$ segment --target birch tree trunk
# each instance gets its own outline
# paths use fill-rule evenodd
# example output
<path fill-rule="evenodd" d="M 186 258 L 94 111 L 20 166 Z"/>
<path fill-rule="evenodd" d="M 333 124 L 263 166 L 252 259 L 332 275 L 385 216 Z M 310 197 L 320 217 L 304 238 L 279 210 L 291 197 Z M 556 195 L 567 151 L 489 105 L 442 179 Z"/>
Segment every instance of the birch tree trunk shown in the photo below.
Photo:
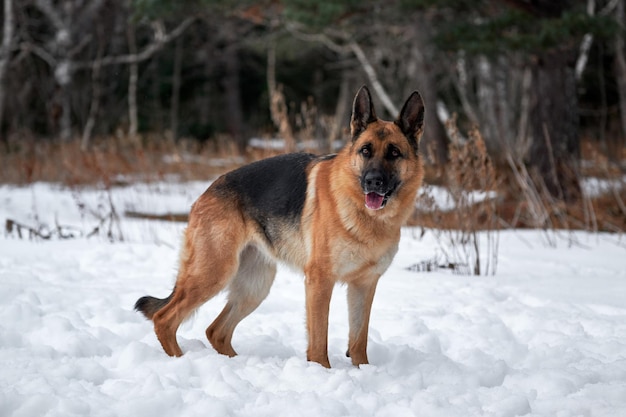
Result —
<path fill-rule="evenodd" d="M 504 161 L 508 150 L 513 146 L 515 134 L 513 124 L 511 107 L 515 102 L 513 93 L 507 87 L 507 81 L 516 71 L 504 57 L 499 57 L 492 60 L 484 56 L 479 56 L 477 66 L 477 105 L 480 111 L 480 128 L 490 155 L 500 161 Z"/>
<path fill-rule="evenodd" d="M 61 6 L 55 6 L 51 0 L 37 0 L 33 3 L 46 17 L 55 30 L 54 42 L 51 47 L 54 52 L 51 56 L 52 60 L 49 63 L 52 67 L 57 85 L 54 101 L 60 104 L 59 134 L 61 139 L 66 141 L 70 139 L 72 134 L 71 103 L 71 96 L 70 92 L 71 88 L 73 73 L 73 65 L 70 53 L 70 49 L 73 41 L 71 28 L 72 14 L 74 10 L 74 5 L 71 1 Z M 75 51 L 80 50 L 76 44 Z M 58 10 L 62 9 L 63 14 Z"/>
<path fill-rule="evenodd" d="M 13 5 L 13 0 L 4 0 L 4 7 L 3 38 L 0 53 L 0 132 L 2 131 L 4 116 L 4 108 L 6 96 L 6 75 L 11 55 L 11 50 L 13 43 L 14 22 Z"/>
<path fill-rule="evenodd" d="M 104 48 L 103 29 L 101 25 L 98 25 L 98 38 L 99 43 L 98 47 L 97 58 L 98 58 L 94 64 L 92 71 L 92 92 L 91 103 L 88 118 L 84 128 L 81 143 L 81 150 L 85 151 L 89 149 L 91 138 L 95 124 L 99 109 L 101 90 L 101 82 L 100 78 L 101 68 L 100 59 L 103 54 Z"/>

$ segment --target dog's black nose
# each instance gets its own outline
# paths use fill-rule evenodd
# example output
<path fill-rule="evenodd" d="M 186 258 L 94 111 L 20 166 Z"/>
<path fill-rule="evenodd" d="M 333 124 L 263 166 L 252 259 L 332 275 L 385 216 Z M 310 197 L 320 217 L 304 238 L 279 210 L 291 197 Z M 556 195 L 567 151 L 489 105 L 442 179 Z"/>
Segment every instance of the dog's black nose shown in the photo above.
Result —
<path fill-rule="evenodd" d="M 371 191 L 377 191 L 383 188 L 384 183 L 384 179 L 382 175 L 379 171 L 373 170 L 366 173 L 363 180 L 366 190 Z"/>
<path fill-rule="evenodd" d="M 368 173 L 365 177 L 365 182 L 368 186 L 377 188 L 381 186 L 382 186 L 383 180 L 381 175 L 377 173 Z"/>

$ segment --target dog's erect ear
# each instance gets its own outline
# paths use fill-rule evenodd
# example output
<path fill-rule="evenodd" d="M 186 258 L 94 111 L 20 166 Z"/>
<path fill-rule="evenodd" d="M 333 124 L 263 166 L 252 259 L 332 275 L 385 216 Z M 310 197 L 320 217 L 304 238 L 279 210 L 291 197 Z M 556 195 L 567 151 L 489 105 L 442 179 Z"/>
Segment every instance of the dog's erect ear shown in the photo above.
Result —
<path fill-rule="evenodd" d="M 395 123 L 398 125 L 411 144 L 417 152 L 420 138 L 423 131 L 423 126 L 425 109 L 422 98 L 418 92 L 414 91 L 405 103 Z"/>
<path fill-rule="evenodd" d="M 353 140 L 362 132 L 366 129 L 368 124 L 377 120 L 371 98 L 370 92 L 366 86 L 362 86 L 356 94 L 353 104 L 353 108 L 350 126 L 351 128 L 351 133 Z"/>

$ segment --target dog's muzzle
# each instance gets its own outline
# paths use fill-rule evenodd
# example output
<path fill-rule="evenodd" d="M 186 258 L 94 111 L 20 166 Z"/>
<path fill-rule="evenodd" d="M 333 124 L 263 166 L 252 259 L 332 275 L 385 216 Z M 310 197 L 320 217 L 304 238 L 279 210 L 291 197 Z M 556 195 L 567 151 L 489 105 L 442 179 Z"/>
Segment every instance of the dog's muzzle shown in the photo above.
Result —
<path fill-rule="evenodd" d="M 393 193 L 397 186 L 397 182 L 384 177 L 380 171 L 376 170 L 372 170 L 365 173 L 365 174 L 361 179 L 361 185 L 365 195 L 365 205 L 368 209 L 377 210 L 384 208 L 389 198 Z"/>

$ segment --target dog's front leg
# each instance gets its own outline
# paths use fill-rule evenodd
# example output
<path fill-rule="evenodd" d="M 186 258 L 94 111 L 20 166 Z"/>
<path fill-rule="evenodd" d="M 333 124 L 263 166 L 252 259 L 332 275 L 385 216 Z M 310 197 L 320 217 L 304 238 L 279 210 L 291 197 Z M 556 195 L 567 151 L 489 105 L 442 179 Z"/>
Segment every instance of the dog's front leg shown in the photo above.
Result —
<path fill-rule="evenodd" d="M 307 360 L 317 362 L 325 367 L 330 368 L 327 345 L 328 339 L 328 326 L 329 306 L 334 284 L 333 280 L 328 278 L 328 275 L 316 268 L 310 268 L 306 274 L 306 305 L 307 321 L 308 339 Z"/>
<path fill-rule="evenodd" d="M 349 283 L 347 292 L 348 300 L 349 325 L 350 329 L 348 350 L 347 355 L 351 358 L 353 365 L 357 366 L 363 364 L 368 364 L 367 352 L 368 332 L 371 308 L 378 280 L 378 277 L 365 280 L 360 280 Z"/>

